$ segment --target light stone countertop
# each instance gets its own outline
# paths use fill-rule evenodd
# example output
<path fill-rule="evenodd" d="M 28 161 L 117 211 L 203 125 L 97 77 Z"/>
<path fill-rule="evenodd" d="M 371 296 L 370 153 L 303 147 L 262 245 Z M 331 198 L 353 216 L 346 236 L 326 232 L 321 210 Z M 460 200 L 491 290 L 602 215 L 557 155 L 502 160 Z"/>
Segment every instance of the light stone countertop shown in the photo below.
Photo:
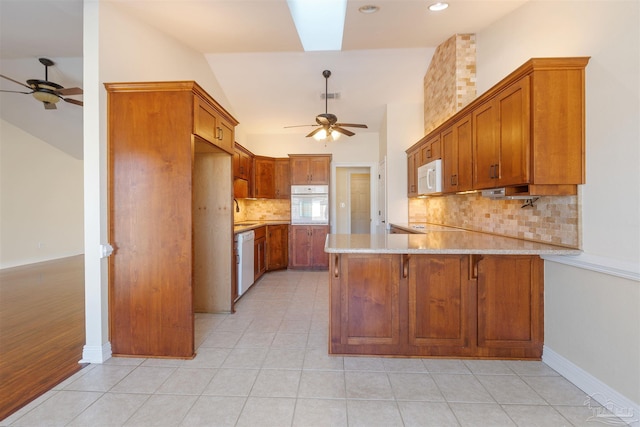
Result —
<path fill-rule="evenodd" d="M 569 248 L 549 244 L 539 243 L 518 239 L 456 229 L 456 231 L 426 231 L 421 234 L 329 234 L 325 243 L 325 252 L 329 253 L 394 254 L 492 254 L 515 255 L 578 255 L 582 252 L 578 249 Z"/>

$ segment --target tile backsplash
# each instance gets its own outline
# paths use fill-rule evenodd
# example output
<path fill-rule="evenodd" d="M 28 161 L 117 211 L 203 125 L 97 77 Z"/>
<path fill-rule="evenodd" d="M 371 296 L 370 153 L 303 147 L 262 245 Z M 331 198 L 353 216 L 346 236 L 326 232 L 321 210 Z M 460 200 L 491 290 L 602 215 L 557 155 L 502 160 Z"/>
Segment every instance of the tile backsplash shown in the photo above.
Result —
<path fill-rule="evenodd" d="M 535 202 L 533 207 L 523 207 L 525 200 L 494 200 L 475 194 L 460 195 L 459 194 L 421 199 L 409 199 L 409 222 L 424 222 L 459 227 L 467 230 L 485 232 L 534 241 L 554 244 L 577 248 L 581 248 L 578 196 L 567 196 L 541 197 Z"/>
<path fill-rule="evenodd" d="M 234 212 L 234 222 L 253 221 L 290 221 L 290 199 L 266 199 L 262 200 L 244 199 L 237 199 L 240 212 Z"/>

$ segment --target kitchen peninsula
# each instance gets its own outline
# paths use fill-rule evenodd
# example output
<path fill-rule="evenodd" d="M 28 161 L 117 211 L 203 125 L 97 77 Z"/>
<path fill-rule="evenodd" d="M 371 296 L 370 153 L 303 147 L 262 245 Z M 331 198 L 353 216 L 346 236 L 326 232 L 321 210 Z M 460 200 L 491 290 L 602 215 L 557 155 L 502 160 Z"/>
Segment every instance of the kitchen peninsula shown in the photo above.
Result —
<path fill-rule="evenodd" d="M 512 238 L 439 226 L 427 226 L 419 234 L 329 235 L 324 249 L 330 256 L 330 334 L 329 353 L 334 354 L 532 359 L 540 359 L 542 354 L 544 314 L 543 302 L 544 278 L 542 255 L 578 255 L 580 250 Z"/>

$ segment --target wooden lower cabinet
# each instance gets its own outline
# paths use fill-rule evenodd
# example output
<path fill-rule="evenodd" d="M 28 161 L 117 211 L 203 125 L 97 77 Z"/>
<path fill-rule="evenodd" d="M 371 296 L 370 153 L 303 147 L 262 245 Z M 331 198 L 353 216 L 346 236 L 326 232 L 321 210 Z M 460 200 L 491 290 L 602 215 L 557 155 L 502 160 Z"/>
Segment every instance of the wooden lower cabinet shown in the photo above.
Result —
<path fill-rule="evenodd" d="M 332 284 L 331 289 L 332 301 L 340 301 L 339 310 L 331 314 L 331 352 L 339 353 L 364 352 L 368 354 L 393 354 L 401 343 L 400 318 L 401 314 L 400 295 L 400 278 L 397 273 L 400 269 L 400 257 L 393 255 L 368 255 L 355 254 L 347 256 L 336 256 L 332 263 Z"/>
<path fill-rule="evenodd" d="M 266 240 L 266 226 L 255 228 L 254 245 L 254 280 L 257 281 L 266 271 L 266 249 L 267 245 Z"/>
<path fill-rule="evenodd" d="M 481 258 L 477 264 L 477 295 L 478 301 L 477 352 L 479 356 L 500 356 L 512 358 L 540 358 L 542 353 L 544 326 L 543 262 L 538 256 L 489 256 Z"/>
<path fill-rule="evenodd" d="M 543 341 L 543 261 L 537 256 L 483 256 L 460 254 L 448 255 L 350 254 L 330 254 L 330 354 L 341 354 L 536 359 L 541 358 Z"/>
<path fill-rule="evenodd" d="M 408 260 L 407 282 L 408 288 L 408 344 L 413 347 L 412 351 L 418 354 L 461 356 L 469 354 L 473 332 L 475 310 L 472 303 L 475 299 L 473 294 L 474 286 L 468 281 L 468 255 L 439 255 L 437 256 L 411 256 Z"/>
<path fill-rule="evenodd" d="M 281 269 L 286 269 L 288 264 L 288 225 L 285 224 L 281 225 L 267 225 L 267 248 L 266 253 L 267 257 L 266 264 L 266 270 L 271 271 Z"/>
<path fill-rule="evenodd" d="M 324 251 L 326 237 L 331 227 L 327 225 L 292 225 L 290 228 L 290 248 L 289 267 L 293 269 L 327 269 L 329 265 L 329 257 Z"/>

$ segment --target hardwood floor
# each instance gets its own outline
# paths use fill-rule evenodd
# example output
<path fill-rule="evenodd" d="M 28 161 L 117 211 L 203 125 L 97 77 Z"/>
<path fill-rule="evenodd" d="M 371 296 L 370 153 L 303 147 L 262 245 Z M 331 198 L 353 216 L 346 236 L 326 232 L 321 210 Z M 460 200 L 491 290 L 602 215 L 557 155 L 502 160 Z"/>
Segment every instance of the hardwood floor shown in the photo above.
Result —
<path fill-rule="evenodd" d="M 84 257 L 80 255 L 74 257 L 0 270 L 0 421 L 83 367 L 78 362 L 82 356 L 82 349 L 85 341 L 84 308 Z"/>

